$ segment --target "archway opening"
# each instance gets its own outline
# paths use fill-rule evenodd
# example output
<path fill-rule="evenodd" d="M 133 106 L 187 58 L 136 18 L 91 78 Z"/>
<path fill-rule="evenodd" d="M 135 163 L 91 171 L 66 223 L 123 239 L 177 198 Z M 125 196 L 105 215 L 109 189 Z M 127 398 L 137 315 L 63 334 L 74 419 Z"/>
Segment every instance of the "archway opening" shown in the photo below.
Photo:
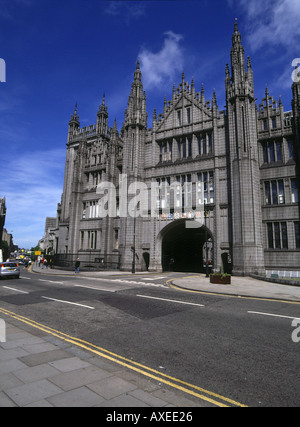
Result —
<path fill-rule="evenodd" d="M 163 271 L 190 272 L 205 272 L 206 268 L 206 258 L 209 266 L 212 267 L 213 253 L 213 244 L 211 232 L 203 226 L 198 228 L 194 228 L 186 227 L 186 221 L 177 221 L 166 227 L 163 233 L 162 244 L 162 265 Z"/>

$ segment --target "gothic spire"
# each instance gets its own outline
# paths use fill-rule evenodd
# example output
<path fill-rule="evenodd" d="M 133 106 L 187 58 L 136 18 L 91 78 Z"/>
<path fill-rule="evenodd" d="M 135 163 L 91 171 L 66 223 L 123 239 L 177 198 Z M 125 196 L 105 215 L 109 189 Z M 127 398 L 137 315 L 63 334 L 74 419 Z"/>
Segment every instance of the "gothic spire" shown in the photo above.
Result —
<path fill-rule="evenodd" d="M 231 62 L 231 67 L 233 82 L 240 84 L 244 80 L 246 71 L 245 68 L 245 54 L 243 44 L 242 46 L 241 34 L 238 29 L 237 19 L 234 26 L 234 32 L 232 36 Z"/>
<path fill-rule="evenodd" d="M 76 101 L 74 112 L 75 113 L 71 115 L 70 123 L 73 122 L 71 123 L 75 123 L 79 125 L 79 117 L 77 113 L 77 103 Z"/>
<path fill-rule="evenodd" d="M 237 18 L 234 25 L 234 32 L 232 36 L 231 61 L 231 73 L 228 65 L 226 65 L 225 76 L 225 85 L 227 94 L 227 98 L 229 99 L 235 96 L 248 94 L 247 95 L 254 99 L 254 94 L 253 73 L 252 68 L 251 61 L 248 56 L 246 65 L 245 59 L 245 55 L 244 48 L 242 42 L 241 34 L 238 27 Z M 247 64 L 247 70 L 245 69 Z"/>
<path fill-rule="evenodd" d="M 140 68 L 140 63 L 137 59 L 137 64 L 134 73 L 134 80 L 132 84 L 131 92 L 129 96 L 128 105 L 125 115 L 125 126 L 132 124 L 137 124 L 147 127 L 146 98 L 145 93 L 143 89 L 142 78 L 142 74 Z"/>
<path fill-rule="evenodd" d="M 97 123 L 96 127 L 97 129 L 97 133 L 101 134 L 105 136 L 107 135 L 108 127 L 108 114 L 107 107 L 105 103 L 105 94 L 104 92 L 101 105 L 99 105 L 99 109 L 97 115 Z"/>
<path fill-rule="evenodd" d="M 114 136 L 114 135 L 117 136 L 119 135 L 117 126 L 117 122 L 116 118 L 115 118 L 113 127 L 111 131 L 111 135 Z"/>
<path fill-rule="evenodd" d="M 137 82 L 141 82 L 141 76 L 140 63 L 138 58 L 137 62 L 136 69 L 134 73 L 134 81 Z"/>
<path fill-rule="evenodd" d="M 100 113 L 104 113 L 107 114 L 107 107 L 105 103 L 105 91 L 103 94 L 102 103 L 103 104 L 99 105 L 99 109 L 98 114 Z"/>

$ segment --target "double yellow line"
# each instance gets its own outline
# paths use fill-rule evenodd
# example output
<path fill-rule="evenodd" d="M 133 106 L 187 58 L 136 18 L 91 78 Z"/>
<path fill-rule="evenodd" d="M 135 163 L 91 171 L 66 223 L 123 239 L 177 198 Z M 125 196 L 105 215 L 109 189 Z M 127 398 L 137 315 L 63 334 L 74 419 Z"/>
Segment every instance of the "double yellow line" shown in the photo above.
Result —
<path fill-rule="evenodd" d="M 174 388 L 219 407 L 245 407 L 247 406 L 228 398 L 175 378 L 143 365 L 116 354 L 86 341 L 73 337 L 30 319 L 0 307 L 0 313 L 15 319 L 28 325 L 60 339 L 66 342 L 70 343 L 129 369 Z"/>

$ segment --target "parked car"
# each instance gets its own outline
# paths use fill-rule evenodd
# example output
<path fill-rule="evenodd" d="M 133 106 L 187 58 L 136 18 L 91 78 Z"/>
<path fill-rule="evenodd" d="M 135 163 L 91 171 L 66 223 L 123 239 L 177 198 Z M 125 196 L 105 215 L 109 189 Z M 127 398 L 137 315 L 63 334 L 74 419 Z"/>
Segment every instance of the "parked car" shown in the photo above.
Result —
<path fill-rule="evenodd" d="M 17 278 L 21 277 L 20 276 L 20 268 L 17 262 L 4 262 L 0 264 L 0 279 L 12 277 Z"/>

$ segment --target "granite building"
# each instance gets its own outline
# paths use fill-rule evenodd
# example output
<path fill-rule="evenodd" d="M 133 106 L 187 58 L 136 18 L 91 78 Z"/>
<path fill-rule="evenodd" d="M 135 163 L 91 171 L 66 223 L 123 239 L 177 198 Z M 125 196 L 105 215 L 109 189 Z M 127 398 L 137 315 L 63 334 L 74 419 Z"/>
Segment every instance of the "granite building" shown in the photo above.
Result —
<path fill-rule="evenodd" d="M 292 87 L 292 110 L 285 113 L 281 100 L 277 101 L 266 91 L 261 103 L 257 104 L 254 91 L 253 72 L 250 58 L 246 59 L 237 22 L 232 38 L 231 63 L 225 67 L 226 109 L 220 111 L 215 92 L 211 100 L 206 100 L 203 87 L 197 93 L 193 81 L 188 83 L 183 75 L 178 87 L 173 86 L 172 99 L 164 101 L 163 113 L 157 115 L 155 110 L 152 117 L 152 129 L 147 127 L 146 95 L 143 89 L 141 69 L 138 62 L 134 74 L 123 126 L 119 133 L 116 120 L 112 128 L 108 126 L 108 111 L 104 97 L 93 125 L 81 128 L 76 107 L 69 123 L 64 188 L 58 211 L 59 227 L 57 231 L 56 246 L 59 260 L 68 259 L 72 261 L 79 256 L 83 263 L 105 268 L 139 271 L 147 269 L 154 271 L 169 270 L 197 272 L 209 266 L 242 275 L 254 273 L 264 274 L 266 270 L 300 270 L 299 172 L 300 138 L 300 83 L 298 77 Z"/>

